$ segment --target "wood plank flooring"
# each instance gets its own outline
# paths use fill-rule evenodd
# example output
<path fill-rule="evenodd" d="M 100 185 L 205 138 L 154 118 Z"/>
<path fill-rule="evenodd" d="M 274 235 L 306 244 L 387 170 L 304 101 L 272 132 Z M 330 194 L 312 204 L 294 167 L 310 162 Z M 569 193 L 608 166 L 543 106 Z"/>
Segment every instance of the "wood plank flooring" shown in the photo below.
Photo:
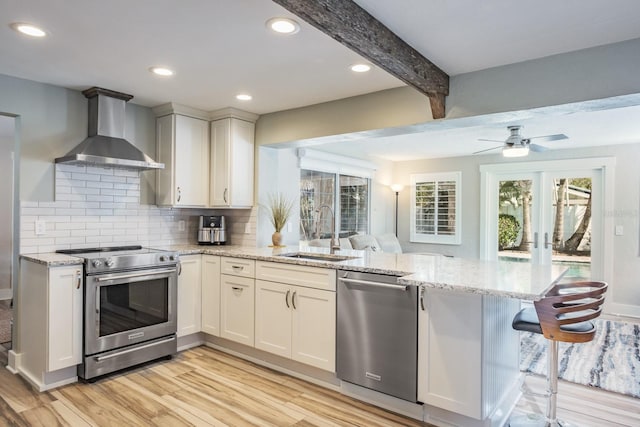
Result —
<path fill-rule="evenodd" d="M 118 427 L 141 426 L 299 426 L 430 426 L 423 423 L 375 407 L 309 383 L 254 364 L 206 347 L 199 347 L 181 353 L 171 361 L 157 363 L 89 384 L 77 383 L 44 393 L 37 393 L 20 377 L 0 368 L 0 426 L 111 426 Z M 559 416 L 583 427 L 640 427 L 640 400 L 561 381 L 559 395 Z M 523 397 L 515 411 L 544 413 L 544 403 L 541 398 Z M 540 391 L 546 386 L 542 377 L 528 377 L 527 387 Z M 0 362 L 6 365 L 6 353 L 0 352 Z"/>
<path fill-rule="evenodd" d="M 424 423 L 389 412 L 342 395 L 338 393 L 248 362 L 206 347 L 199 347 L 181 353 L 171 361 L 157 363 L 89 384 L 77 383 L 44 393 L 35 392 L 24 380 L 0 368 L 0 426 L 112 426 L 117 427 L 140 426 L 293 426 L 297 427 L 318 426 L 430 426 Z"/>

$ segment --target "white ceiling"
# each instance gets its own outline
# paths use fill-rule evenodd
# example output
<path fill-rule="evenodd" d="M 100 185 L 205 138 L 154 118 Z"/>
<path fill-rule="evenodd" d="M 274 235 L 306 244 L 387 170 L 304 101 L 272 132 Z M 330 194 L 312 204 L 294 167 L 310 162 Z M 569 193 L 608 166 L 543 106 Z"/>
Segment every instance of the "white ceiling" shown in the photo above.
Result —
<path fill-rule="evenodd" d="M 0 3 L 0 73 L 80 90 L 93 86 L 100 86 L 134 95 L 133 103 L 152 107 L 170 101 L 209 111 L 230 106 L 260 114 L 298 107 L 401 86 L 401 82 L 377 68 L 367 74 L 354 74 L 347 69 L 349 65 L 360 60 L 357 55 L 299 19 L 301 31 L 293 36 L 276 35 L 266 29 L 264 21 L 275 16 L 293 16 L 269 0 L 9 0 Z M 452 75 L 640 37 L 640 3 L 636 0 L 489 0 L 485 1 L 469 0 L 355 0 L 363 7 L 446 72 Z M 468 154 L 488 146 L 474 141 L 478 138 L 506 139 L 506 128 L 493 125 L 455 130 L 443 130 L 397 137 L 357 142 L 341 147 L 327 145 L 323 148 L 397 159 Z M 576 123 L 570 120 L 525 123 L 525 135 L 565 133 L 572 139 L 555 143 L 564 147 L 603 139 L 576 115 Z M 40 40 L 23 38 L 9 28 L 9 23 L 18 21 L 30 22 L 44 27 L 51 35 Z M 169 66 L 177 72 L 173 78 L 160 78 L 147 71 L 153 65 Z M 255 98 L 249 102 L 237 101 L 234 97 L 239 92 L 250 92 Z"/>

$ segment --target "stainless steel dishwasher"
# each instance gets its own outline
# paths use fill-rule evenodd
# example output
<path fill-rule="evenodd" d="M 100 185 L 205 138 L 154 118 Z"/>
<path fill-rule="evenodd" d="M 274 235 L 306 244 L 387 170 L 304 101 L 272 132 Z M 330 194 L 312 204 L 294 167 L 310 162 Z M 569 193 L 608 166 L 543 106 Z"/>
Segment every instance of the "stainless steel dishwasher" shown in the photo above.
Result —
<path fill-rule="evenodd" d="M 413 402 L 417 402 L 417 343 L 418 289 L 414 286 L 398 285 L 396 276 L 354 272 L 340 272 L 338 276 L 337 295 L 337 375 L 340 379 L 393 396 Z"/>

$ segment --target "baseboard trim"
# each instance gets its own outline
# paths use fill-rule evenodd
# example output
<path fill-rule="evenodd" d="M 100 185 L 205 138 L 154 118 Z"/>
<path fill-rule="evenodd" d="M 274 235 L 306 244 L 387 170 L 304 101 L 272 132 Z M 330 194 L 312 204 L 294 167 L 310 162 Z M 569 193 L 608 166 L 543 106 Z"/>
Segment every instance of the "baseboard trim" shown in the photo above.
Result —
<path fill-rule="evenodd" d="M 13 298 L 13 290 L 11 289 L 0 289 L 0 300 L 8 300 Z"/>
<path fill-rule="evenodd" d="M 610 303 L 607 308 L 606 315 L 615 319 L 615 317 L 626 317 L 635 319 L 640 321 L 640 306 L 636 305 L 625 304 L 615 303 Z M 619 320 L 624 320 L 623 318 Z"/>

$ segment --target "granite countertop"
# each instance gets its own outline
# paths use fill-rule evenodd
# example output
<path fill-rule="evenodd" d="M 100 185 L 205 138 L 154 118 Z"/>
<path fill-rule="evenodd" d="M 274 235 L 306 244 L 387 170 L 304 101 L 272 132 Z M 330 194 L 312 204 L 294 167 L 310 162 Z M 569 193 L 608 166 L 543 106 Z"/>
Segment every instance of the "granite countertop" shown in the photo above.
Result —
<path fill-rule="evenodd" d="M 331 261 L 288 258 L 279 255 L 297 252 L 328 253 L 328 249 L 312 247 L 301 248 L 294 246 L 275 248 L 257 248 L 234 246 L 173 245 L 155 248 L 175 251 L 182 255 L 207 254 L 335 269 L 401 276 L 400 283 L 438 289 L 532 300 L 538 300 L 552 284 L 563 276 L 567 267 L 555 266 L 536 266 L 528 263 L 509 261 L 485 261 L 472 259 L 456 258 L 432 254 L 407 253 L 401 254 L 380 253 L 364 251 L 342 250 L 337 254 L 357 257 L 343 261 Z M 53 253 L 20 255 L 25 259 L 50 266 L 82 264 L 81 258 Z"/>

